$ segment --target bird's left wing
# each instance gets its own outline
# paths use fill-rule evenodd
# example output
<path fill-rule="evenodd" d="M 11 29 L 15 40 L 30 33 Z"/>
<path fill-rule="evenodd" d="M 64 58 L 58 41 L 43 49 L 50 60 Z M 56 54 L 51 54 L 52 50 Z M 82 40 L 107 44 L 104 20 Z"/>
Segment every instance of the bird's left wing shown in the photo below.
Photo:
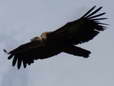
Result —
<path fill-rule="evenodd" d="M 38 41 L 32 41 L 28 43 L 24 44 L 20 46 L 15 49 L 11 50 L 13 51 L 8 52 L 5 50 L 3 50 L 9 54 L 8 60 L 9 59 L 13 58 L 13 60 L 12 65 L 15 66 L 17 64 L 18 69 L 20 69 L 20 68 L 22 64 L 22 62 L 25 69 L 27 65 L 29 65 L 34 62 L 35 59 L 39 59 L 37 58 L 38 56 L 41 52 L 40 52 L 44 47 L 44 43 L 43 45 L 40 41 L 36 40 Z"/>

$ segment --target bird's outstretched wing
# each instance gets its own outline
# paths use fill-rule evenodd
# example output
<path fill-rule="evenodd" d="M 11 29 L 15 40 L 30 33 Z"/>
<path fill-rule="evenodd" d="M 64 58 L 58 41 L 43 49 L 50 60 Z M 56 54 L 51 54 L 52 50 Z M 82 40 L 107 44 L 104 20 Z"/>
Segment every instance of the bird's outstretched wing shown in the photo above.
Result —
<path fill-rule="evenodd" d="M 43 53 L 42 50 L 44 47 L 44 46 L 41 42 L 37 41 L 34 41 L 27 43 L 20 46 L 15 49 L 11 50 L 13 51 L 8 52 L 9 56 L 8 59 L 14 58 L 13 59 L 12 65 L 15 66 L 17 64 L 18 69 L 20 69 L 20 68 L 22 64 L 22 62 L 25 69 L 27 65 L 29 65 L 34 62 L 35 59 L 38 59 L 38 55 L 40 58 L 40 54 Z M 5 50 L 4 50 L 5 52 L 7 51 Z"/>
<path fill-rule="evenodd" d="M 101 18 L 101 16 L 102 16 L 107 13 L 104 13 L 106 12 L 100 13 L 98 15 L 97 11 L 98 12 L 103 8 L 101 7 L 97 8 L 99 9 L 94 9 L 97 7 L 95 6 L 94 5 L 91 9 L 80 18 L 79 19 L 68 23 L 62 27 L 53 32 L 56 36 L 54 36 L 60 38 L 64 40 L 64 39 L 69 41 L 70 43 L 75 44 L 79 44 L 85 42 L 87 42 L 95 37 L 99 32 L 104 30 L 105 26 L 105 24 L 98 22 L 101 20 L 108 19 L 106 18 Z"/>

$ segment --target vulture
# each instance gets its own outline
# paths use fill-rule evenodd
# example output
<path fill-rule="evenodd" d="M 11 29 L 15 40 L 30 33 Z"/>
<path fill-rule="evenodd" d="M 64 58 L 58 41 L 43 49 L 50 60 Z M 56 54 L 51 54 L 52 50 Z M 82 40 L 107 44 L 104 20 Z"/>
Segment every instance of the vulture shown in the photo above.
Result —
<path fill-rule="evenodd" d="M 64 25 L 58 29 L 54 31 L 46 32 L 43 33 L 39 36 L 35 37 L 32 39 L 27 43 L 23 44 L 16 48 L 11 50 L 12 51 L 6 52 L 8 51 L 4 49 L 4 52 L 8 54 L 8 60 L 13 59 L 12 62 L 12 66 L 18 65 L 17 66 L 17 68 L 20 69 L 23 64 L 24 69 L 25 68 L 29 65 L 33 63 L 34 63 L 35 60 L 44 59 L 54 56 L 63 52 L 69 54 L 76 56 L 85 57 L 83 58 L 88 58 L 91 52 L 90 51 L 77 46 L 78 45 L 87 42 L 91 40 L 97 35 L 99 34 L 99 32 L 104 30 L 106 24 L 100 22 L 100 20 L 108 19 L 100 16 L 102 16 L 107 13 L 104 12 L 98 13 L 102 8 L 103 7 L 96 8 L 96 6 L 93 6 L 91 9 L 86 12 L 83 16 L 76 20 L 68 22 Z"/>

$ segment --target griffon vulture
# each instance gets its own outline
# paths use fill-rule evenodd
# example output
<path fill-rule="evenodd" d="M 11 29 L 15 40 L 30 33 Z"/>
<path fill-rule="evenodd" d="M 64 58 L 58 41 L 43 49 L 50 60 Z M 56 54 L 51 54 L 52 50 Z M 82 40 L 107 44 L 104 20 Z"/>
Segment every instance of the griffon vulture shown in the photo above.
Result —
<path fill-rule="evenodd" d="M 48 32 L 46 32 L 42 33 L 40 37 L 36 37 L 34 38 L 29 42 L 25 44 L 23 44 L 15 49 L 14 49 L 9 52 L 7 52 L 4 48 L 4 52 L 8 53 L 9 55 L 8 59 L 13 59 L 12 65 L 15 66 L 17 64 L 18 69 L 20 69 L 20 68 L 23 63 L 24 68 L 26 68 L 26 66 L 32 64 L 30 63 L 34 63 L 34 60 L 43 59 L 45 59 L 63 52 L 77 56 L 82 56 L 80 57 L 88 58 L 91 52 L 88 50 L 81 48 L 77 46 L 76 45 L 87 42 L 90 40 L 92 40 L 99 32 L 104 30 L 104 23 L 100 23 L 99 20 L 103 20 L 107 18 L 101 18 L 101 16 L 105 14 L 105 12 L 97 14 L 99 13 L 96 13 L 102 9 L 102 7 L 100 7 L 96 9 L 96 6 L 93 6 L 91 9 L 80 18 L 77 20 L 76 20 L 69 22 L 60 28 L 54 31 Z"/>

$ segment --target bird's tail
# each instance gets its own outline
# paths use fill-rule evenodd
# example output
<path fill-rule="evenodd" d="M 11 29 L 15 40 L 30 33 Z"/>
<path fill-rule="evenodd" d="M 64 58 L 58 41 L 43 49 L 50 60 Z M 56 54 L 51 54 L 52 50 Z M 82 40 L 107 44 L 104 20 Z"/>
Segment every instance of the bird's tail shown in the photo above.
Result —
<path fill-rule="evenodd" d="M 91 52 L 85 49 L 72 45 L 69 46 L 63 50 L 65 51 L 63 52 L 77 56 L 81 56 L 85 58 L 88 58 Z"/>

